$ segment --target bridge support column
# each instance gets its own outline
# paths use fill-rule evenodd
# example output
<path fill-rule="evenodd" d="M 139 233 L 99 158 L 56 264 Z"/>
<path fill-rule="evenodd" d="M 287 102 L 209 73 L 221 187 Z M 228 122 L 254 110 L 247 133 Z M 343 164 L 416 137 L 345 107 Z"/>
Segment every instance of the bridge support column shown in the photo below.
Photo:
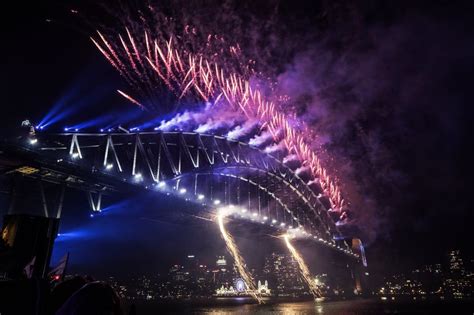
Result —
<path fill-rule="evenodd" d="M 365 251 L 363 246 L 361 240 L 357 238 L 353 238 L 351 241 L 351 246 L 353 251 L 359 254 L 359 259 L 353 262 L 351 268 L 352 273 L 355 284 L 355 291 L 359 294 L 366 294 L 370 292 L 369 288 L 368 279 L 369 273 L 367 267 L 367 263 L 365 255 Z"/>

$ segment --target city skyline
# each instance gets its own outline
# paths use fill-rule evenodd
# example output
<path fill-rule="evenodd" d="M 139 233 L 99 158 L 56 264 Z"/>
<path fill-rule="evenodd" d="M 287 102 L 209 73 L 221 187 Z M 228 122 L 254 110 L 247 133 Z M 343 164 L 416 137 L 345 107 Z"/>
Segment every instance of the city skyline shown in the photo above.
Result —
<path fill-rule="evenodd" d="M 190 254 L 183 256 L 176 264 L 168 266 L 167 272 L 156 272 L 135 270 L 126 276 L 117 276 L 109 273 L 96 278 L 109 281 L 121 296 L 129 300 L 150 300 L 195 298 L 199 297 L 203 298 L 221 294 L 224 298 L 228 293 L 219 293 L 220 289 L 235 289 L 237 280 L 241 279 L 232 261 L 228 255 L 215 255 L 214 261 L 208 265 L 203 264 L 198 255 Z M 453 250 L 445 253 L 445 261 L 414 267 L 405 273 L 388 273 L 384 276 L 384 280 L 366 280 L 363 296 L 377 296 L 383 300 L 395 298 L 432 299 L 467 299 L 471 297 L 474 284 L 474 259 L 464 257 L 459 250 Z M 264 265 L 251 268 L 253 278 L 271 291 L 270 296 L 291 297 L 304 297 L 310 294 L 307 286 L 304 282 L 296 263 L 290 254 L 273 252 L 265 257 Z M 324 273 L 314 273 L 314 278 L 320 288 L 325 291 L 325 296 L 352 296 L 352 279 L 346 279 L 346 286 L 334 278 L 334 274 Z M 69 277 L 73 277 L 75 273 L 69 270 Z M 370 277 L 368 268 L 364 277 Z"/>

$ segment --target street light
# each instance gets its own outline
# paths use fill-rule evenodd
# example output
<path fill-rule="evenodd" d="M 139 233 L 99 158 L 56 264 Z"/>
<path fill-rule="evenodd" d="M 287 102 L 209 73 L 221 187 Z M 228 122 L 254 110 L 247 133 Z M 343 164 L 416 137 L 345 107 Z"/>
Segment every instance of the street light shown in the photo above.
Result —
<path fill-rule="evenodd" d="M 157 182 L 159 183 L 157 184 L 158 188 L 164 188 L 166 185 L 166 183 L 162 181 L 161 182 Z"/>
<path fill-rule="evenodd" d="M 138 182 L 142 181 L 143 178 L 141 173 L 138 173 L 134 175 L 134 179 L 137 183 Z"/>

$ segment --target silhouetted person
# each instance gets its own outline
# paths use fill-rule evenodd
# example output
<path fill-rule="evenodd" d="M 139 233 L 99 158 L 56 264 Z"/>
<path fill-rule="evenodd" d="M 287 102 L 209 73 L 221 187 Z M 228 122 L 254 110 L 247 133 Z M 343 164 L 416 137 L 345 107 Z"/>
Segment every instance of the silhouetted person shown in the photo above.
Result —
<path fill-rule="evenodd" d="M 84 286 L 88 282 L 85 278 L 80 276 L 75 277 L 64 281 L 58 284 L 52 291 L 50 296 L 49 305 L 48 309 L 50 309 L 48 313 L 52 315 L 55 314 L 60 307 L 76 292 Z"/>
<path fill-rule="evenodd" d="M 70 297 L 56 313 L 58 315 L 124 315 L 120 304 L 120 300 L 118 296 L 111 286 L 103 282 L 95 281 L 97 282 L 92 282 L 85 285 Z"/>

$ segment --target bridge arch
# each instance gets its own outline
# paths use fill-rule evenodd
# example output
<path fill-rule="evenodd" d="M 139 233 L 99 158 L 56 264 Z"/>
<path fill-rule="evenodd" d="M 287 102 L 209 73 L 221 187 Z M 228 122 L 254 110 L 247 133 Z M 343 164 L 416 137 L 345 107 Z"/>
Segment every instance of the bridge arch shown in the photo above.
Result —
<path fill-rule="evenodd" d="M 192 178 L 216 176 L 228 181 L 233 180 L 246 185 L 250 195 L 250 186 L 265 195 L 267 206 L 269 199 L 290 216 L 289 224 L 301 226 L 319 241 L 335 247 L 335 239 L 342 237 L 336 225 L 329 215 L 328 208 L 321 199 L 325 196 L 316 194 L 303 179 L 299 176 L 278 157 L 242 142 L 220 136 L 187 132 L 157 132 L 117 133 L 80 133 L 38 134 L 38 142 L 34 150 L 54 157 L 60 163 L 67 161 L 77 166 L 116 180 L 147 188 L 168 183 L 178 193 L 182 184 Z M 225 186 L 213 188 L 223 191 L 231 192 L 230 186 Z"/>

